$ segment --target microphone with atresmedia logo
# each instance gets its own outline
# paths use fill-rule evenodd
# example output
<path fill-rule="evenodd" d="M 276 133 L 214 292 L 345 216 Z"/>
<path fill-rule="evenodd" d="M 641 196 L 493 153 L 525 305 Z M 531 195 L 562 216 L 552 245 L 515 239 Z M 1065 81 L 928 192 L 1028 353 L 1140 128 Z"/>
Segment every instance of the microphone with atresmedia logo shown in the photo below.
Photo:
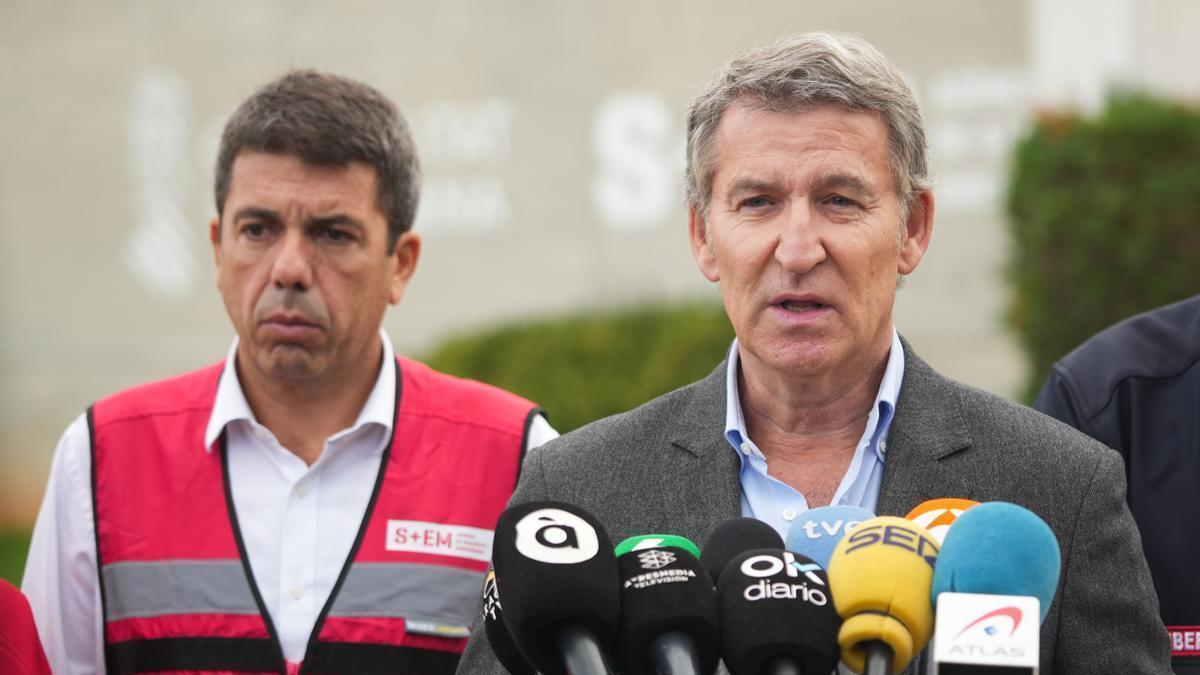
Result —
<path fill-rule="evenodd" d="M 562 503 L 545 501 L 512 506 L 499 517 L 494 535 L 493 564 L 503 592 L 505 622 L 514 640 L 529 663 L 546 675 L 608 675 L 605 652 L 616 633 L 620 610 L 618 566 L 607 534 L 595 518 L 578 507 Z"/>
<path fill-rule="evenodd" d="M 717 601 L 712 581 L 698 559 L 696 546 L 685 538 L 666 535 L 644 535 L 627 539 L 616 548 L 621 582 L 621 619 L 617 643 L 617 659 L 621 675 L 712 675 L 719 659 Z"/>
<path fill-rule="evenodd" d="M 896 674 L 902 671 L 927 643 L 933 630 L 933 610 L 929 595 L 939 547 L 924 529 L 905 519 L 896 517 L 878 517 L 862 523 L 838 543 L 830 561 L 829 578 L 837 611 L 844 620 L 838 636 L 843 661 L 854 671 L 868 675 Z"/>
<path fill-rule="evenodd" d="M 947 532 L 934 572 L 931 594 L 937 606 L 937 629 L 933 652 L 933 671 L 940 675 L 963 675 L 1036 672 L 1039 664 L 1039 626 L 1050 608 L 1060 575 L 1061 557 L 1057 539 L 1047 524 L 1033 512 L 1014 504 L 990 501 L 962 513 Z"/>
<path fill-rule="evenodd" d="M 765 522 L 750 517 L 737 517 L 721 523 L 708 538 L 704 546 L 701 561 L 713 581 L 719 583 L 720 576 L 734 557 L 746 551 L 758 549 L 784 549 L 784 543 L 779 534 Z"/>
<path fill-rule="evenodd" d="M 839 622 L 830 593 L 829 578 L 820 566 L 804 556 L 777 549 L 757 549 L 735 556 L 716 582 L 720 613 L 722 658 L 731 675 L 778 675 L 829 674 L 836 665 L 838 657 L 837 639 Z"/>
<path fill-rule="evenodd" d="M 835 547 L 848 532 L 862 523 L 875 517 L 873 513 L 861 507 L 840 505 L 822 507 L 811 509 L 789 529 L 786 546 L 787 550 L 804 555 L 827 569 Z"/>

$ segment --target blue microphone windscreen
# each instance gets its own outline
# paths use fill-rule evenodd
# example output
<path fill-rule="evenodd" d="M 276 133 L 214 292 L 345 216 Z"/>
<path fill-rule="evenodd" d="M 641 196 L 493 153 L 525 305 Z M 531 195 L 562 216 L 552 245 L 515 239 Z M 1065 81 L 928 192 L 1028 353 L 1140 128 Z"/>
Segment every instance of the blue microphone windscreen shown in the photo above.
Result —
<path fill-rule="evenodd" d="M 850 528 L 876 516 L 864 508 L 853 506 L 827 506 L 808 510 L 789 529 L 786 544 L 787 550 L 802 554 L 827 569 L 834 549 Z"/>
<path fill-rule="evenodd" d="M 988 502 L 965 511 L 948 530 L 935 566 L 932 589 L 932 599 L 935 605 L 940 592 L 953 592 L 1037 597 L 1040 603 L 1041 619 L 1045 618 L 1055 593 L 1060 573 L 1061 559 L 1057 539 L 1048 525 L 1034 513 L 1018 505 L 1001 502 Z"/>

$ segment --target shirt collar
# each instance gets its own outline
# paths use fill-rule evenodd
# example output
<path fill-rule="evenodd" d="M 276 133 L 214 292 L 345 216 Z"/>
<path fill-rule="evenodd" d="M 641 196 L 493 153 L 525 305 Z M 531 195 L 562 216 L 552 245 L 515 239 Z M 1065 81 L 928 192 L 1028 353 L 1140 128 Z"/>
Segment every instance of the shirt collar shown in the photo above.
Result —
<path fill-rule="evenodd" d="M 904 374 L 904 361 L 903 348 L 897 332 L 893 326 L 892 344 L 884 374 L 872 408 L 869 414 L 865 437 L 874 441 L 885 438 L 895 410 Z M 739 393 L 737 376 L 739 363 L 738 341 L 735 337 L 731 345 L 727 361 L 727 403 L 725 436 L 735 450 L 740 450 L 743 443 L 749 440 Z M 879 460 L 883 462 L 887 445 L 872 441 L 871 445 Z M 744 462 L 745 458 L 743 452 L 737 452 L 739 459 Z M 758 449 L 751 444 L 752 452 L 759 453 Z"/>
<path fill-rule="evenodd" d="M 205 449 L 211 452 L 218 438 L 227 425 L 239 419 L 258 424 L 245 397 L 236 369 L 236 357 L 239 341 L 235 336 L 226 358 L 205 435 Z M 390 338 L 381 326 L 382 357 L 379 371 L 374 385 L 358 417 L 349 430 L 354 430 L 366 424 L 379 424 L 390 432 L 395 414 L 395 404 L 397 367 Z"/>

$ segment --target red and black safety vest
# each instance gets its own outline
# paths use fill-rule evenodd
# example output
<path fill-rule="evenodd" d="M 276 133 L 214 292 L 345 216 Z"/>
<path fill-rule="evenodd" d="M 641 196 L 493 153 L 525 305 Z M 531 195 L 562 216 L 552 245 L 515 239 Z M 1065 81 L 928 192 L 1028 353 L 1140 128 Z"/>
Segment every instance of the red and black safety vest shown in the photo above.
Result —
<path fill-rule="evenodd" d="M 222 371 L 220 364 L 182 376 L 132 389 L 97 402 L 87 413 L 91 437 L 93 502 L 107 669 L 110 674 L 156 671 L 398 673 L 453 673 L 463 650 L 483 585 L 492 531 L 515 486 L 530 421 L 537 410 L 531 402 L 484 384 L 445 376 L 417 362 L 399 358 L 392 444 L 383 453 L 380 469 L 356 540 L 315 625 L 302 664 L 288 664 L 252 576 L 231 498 L 224 433 L 213 452 L 206 452 L 204 437 Z"/>

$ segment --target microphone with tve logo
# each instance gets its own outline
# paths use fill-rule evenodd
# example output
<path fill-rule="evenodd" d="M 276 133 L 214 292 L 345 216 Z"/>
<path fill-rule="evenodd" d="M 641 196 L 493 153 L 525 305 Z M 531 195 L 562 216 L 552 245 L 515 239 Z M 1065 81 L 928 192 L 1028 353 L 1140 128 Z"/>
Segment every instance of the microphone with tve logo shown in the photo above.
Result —
<path fill-rule="evenodd" d="M 924 529 L 905 519 L 896 517 L 878 517 L 862 523 L 837 544 L 829 565 L 829 578 L 838 612 L 844 621 L 838 636 L 843 661 L 854 671 L 868 675 L 899 674 L 926 645 L 933 630 L 933 610 L 929 595 L 939 547 Z"/>
<path fill-rule="evenodd" d="M 862 523 L 876 516 L 862 507 L 840 505 L 810 509 L 789 528 L 786 546 L 787 550 L 807 556 L 827 570 L 833 552 L 837 544 L 848 532 Z"/>
<path fill-rule="evenodd" d="M 757 549 L 734 556 L 717 582 L 721 627 L 721 646 L 722 658 L 731 675 L 778 675 L 829 674 L 836 665 L 838 656 L 837 638 L 839 621 L 830 592 L 829 580 L 824 570 L 807 557 L 778 549 Z"/>
<path fill-rule="evenodd" d="M 961 515 L 948 530 L 934 572 L 931 592 L 937 607 L 937 627 L 933 651 L 933 671 L 941 675 L 971 675 L 1037 672 L 1039 661 L 1039 626 L 1049 610 L 1060 576 L 1061 558 L 1057 539 L 1048 525 L 1033 512 L 1011 503 L 991 502 L 975 506 Z"/>
<path fill-rule="evenodd" d="M 513 639 L 529 663 L 545 675 L 608 675 L 605 653 L 616 633 L 620 609 L 617 563 L 609 538 L 595 518 L 578 507 L 562 503 L 545 501 L 512 506 L 500 516 L 495 530 L 493 562 L 497 577 L 502 583 L 504 619 Z"/>
<path fill-rule="evenodd" d="M 621 587 L 621 619 L 617 642 L 617 661 L 622 675 L 711 675 L 716 669 L 719 657 L 717 602 L 713 582 L 699 561 L 694 544 L 684 538 L 666 535 L 645 535 L 624 540 L 617 548 Z"/>
<path fill-rule="evenodd" d="M 747 551 L 758 549 L 784 549 L 784 543 L 777 531 L 765 522 L 750 517 L 738 517 L 726 521 L 717 526 L 708 538 L 704 546 L 701 561 L 714 582 L 719 582 L 720 576 L 734 557 Z"/>

